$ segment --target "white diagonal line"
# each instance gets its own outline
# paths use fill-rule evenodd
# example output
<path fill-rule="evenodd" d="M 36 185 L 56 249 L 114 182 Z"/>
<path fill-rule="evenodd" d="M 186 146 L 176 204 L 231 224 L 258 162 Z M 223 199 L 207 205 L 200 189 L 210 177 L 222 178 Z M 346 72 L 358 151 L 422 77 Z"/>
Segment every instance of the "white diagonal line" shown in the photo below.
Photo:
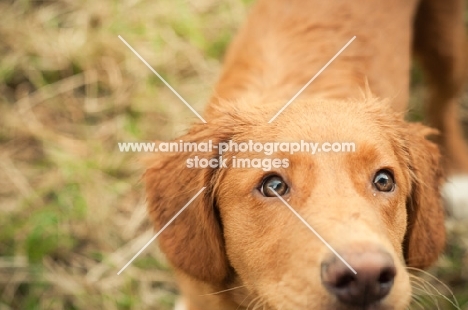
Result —
<path fill-rule="evenodd" d="M 355 39 L 357 37 L 355 36 L 347 42 L 335 55 L 332 59 L 325 64 L 312 78 L 309 82 L 302 87 L 283 107 L 279 110 L 273 118 L 268 121 L 268 123 L 270 123 L 274 120 L 299 96 L 316 78 L 334 61 Z"/>
<path fill-rule="evenodd" d="M 151 240 L 147 242 L 141 250 L 135 254 L 131 260 L 117 273 L 118 275 L 126 269 L 153 241 L 171 224 L 188 206 L 199 196 L 206 187 L 203 187 L 182 209 L 163 226 L 156 234 Z"/>
<path fill-rule="evenodd" d="M 320 235 L 291 207 L 274 189 L 270 187 L 270 188 L 279 199 L 290 209 L 293 213 L 297 217 L 323 242 L 340 260 L 355 274 L 357 274 L 357 272 L 335 251 Z"/>
<path fill-rule="evenodd" d="M 180 99 L 180 100 L 204 123 L 206 123 L 206 122 L 202 117 L 180 94 L 166 81 L 164 79 L 157 71 L 153 69 L 139 53 L 129 45 L 123 37 L 119 35 L 119 39 L 140 59 L 160 80 Z"/>

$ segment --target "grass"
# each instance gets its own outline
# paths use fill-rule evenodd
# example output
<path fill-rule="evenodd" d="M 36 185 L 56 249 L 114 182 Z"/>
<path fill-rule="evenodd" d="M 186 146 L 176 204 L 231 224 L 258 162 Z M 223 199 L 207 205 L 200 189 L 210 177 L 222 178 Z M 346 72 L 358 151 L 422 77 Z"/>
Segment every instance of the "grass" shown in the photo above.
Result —
<path fill-rule="evenodd" d="M 117 142 L 175 138 L 196 118 L 116 36 L 121 35 L 200 112 L 207 100 L 220 68 L 220 60 L 231 37 L 243 19 L 250 1 L 214 0 L 190 1 L 175 0 L 73 1 L 66 0 L 40 1 L 17 0 L 0 2 L 0 54 L 0 219 L 0 309 L 170 309 L 178 291 L 163 256 L 153 245 L 119 276 L 115 273 L 154 235 L 146 215 L 141 181 L 142 167 L 135 155 L 118 152 Z M 468 309 L 467 231 L 462 223 L 449 222 L 450 239 L 447 253 L 431 272 L 452 289 L 463 309 Z M 412 99 L 416 106 L 422 101 L 420 82 L 416 71 L 414 87 L 416 95 Z M 419 118 L 416 108 L 413 118 Z"/>

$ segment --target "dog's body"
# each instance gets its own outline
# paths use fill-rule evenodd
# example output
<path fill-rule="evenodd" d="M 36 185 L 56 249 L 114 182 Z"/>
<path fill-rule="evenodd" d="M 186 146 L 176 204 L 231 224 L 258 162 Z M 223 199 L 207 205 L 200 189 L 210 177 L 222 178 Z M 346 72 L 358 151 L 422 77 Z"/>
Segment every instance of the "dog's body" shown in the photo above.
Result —
<path fill-rule="evenodd" d="M 439 192 L 442 176 L 438 148 L 424 137 L 432 131 L 422 126 L 405 122 L 402 114 L 407 110 L 412 50 L 419 57 L 432 91 L 427 107 L 429 123 L 441 132 L 437 139 L 444 153 L 446 170 L 468 171 L 468 163 L 460 127 L 456 120 L 456 101 L 462 89 L 466 66 L 464 48 L 463 1 L 411 0 L 350 2 L 346 1 L 260 0 L 228 50 L 222 74 L 205 114 L 208 124 L 197 124 L 181 139 L 187 141 L 285 141 L 312 140 L 316 142 L 349 141 L 356 143 L 356 152 L 347 154 L 279 154 L 289 160 L 291 165 L 266 173 L 260 169 L 186 169 L 186 159 L 195 156 L 214 158 L 216 154 L 181 153 L 165 154 L 154 161 L 145 176 L 150 214 L 158 230 L 205 185 L 205 191 L 160 235 L 160 246 L 176 270 L 184 304 L 177 307 L 189 310 L 269 309 L 405 309 L 410 302 L 411 290 L 406 266 L 425 268 L 436 260 L 444 245 L 444 216 Z M 357 275 L 350 274 L 328 247 L 307 229 L 278 198 L 264 193 L 265 183 L 272 175 L 289 189 L 281 195 L 357 271 Z M 289 106 L 271 124 L 267 123 L 353 35 L 357 39 Z M 395 181 L 392 188 L 383 186 L 377 180 Z M 250 152 L 241 156 L 258 159 L 261 154 Z M 231 162 L 238 153 L 229 152 L 225 155 Z M 371 99 L 368 89 L 376 96 L 385 100 Z"/>

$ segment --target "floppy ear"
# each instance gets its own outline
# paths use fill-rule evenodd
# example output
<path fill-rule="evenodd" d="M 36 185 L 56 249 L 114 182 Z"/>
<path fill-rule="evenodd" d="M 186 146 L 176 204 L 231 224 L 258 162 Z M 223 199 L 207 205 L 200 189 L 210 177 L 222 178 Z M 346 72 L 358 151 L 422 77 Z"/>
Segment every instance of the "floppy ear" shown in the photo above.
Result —
<path fill-rule="evenodd" d="M 209 159 L 217 158 L 217 149 L 212 152 L 189 152 L 159 153 L 152 159 L 151 164 L 144 175 L 149 213 L 157 232 L 172 219 L 202 188 L 207 187 L 158 237 L 160 247 L 174 267 L 199 280 L 212 283 L 219 283 L 227 277 L 229 266 L 225 252 L 221 226 L 212 194 L 212 185 L 215 181 L 216 169 L 208 168 L 187 168 L 187 159 L 196 157 Z M 174 141 L 178 143 L 181 139 L 185 142 L 207 142 L 214 139 L 213 146 L 218 139 L 214 136 L 220 136 L 219 129 L 216 134 L 211 130 L 212 126 L 205 124 L 194 125 L 189 133 Z"/>
<path fill-rule="evenodd" d="M 424 269 L 428 267 L 437 260 L 438 256 L 443 250 L 445 243 L 444 208 L 441 197 L 440 186 L 443 180 L 443 177 L 440 152 L 436 144 L 426 139 L 426 136 L 436 132 L 420 124 L 409 124 L 409 129 L 407 133 L 409 160 L 409 168 L 412 174 L 412 187 L 410 196 L 407 203 L 408 223 L 404 247 L 405 255 L 405 259 L 408 266 Z"/>

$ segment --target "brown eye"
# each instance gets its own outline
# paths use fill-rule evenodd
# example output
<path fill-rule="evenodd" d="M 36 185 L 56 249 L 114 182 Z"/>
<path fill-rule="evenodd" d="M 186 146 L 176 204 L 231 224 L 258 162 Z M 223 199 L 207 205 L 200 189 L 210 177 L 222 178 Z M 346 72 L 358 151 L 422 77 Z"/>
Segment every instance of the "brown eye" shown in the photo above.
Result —
<path fill-rule="evenodd" d="M 281 196 L 285 195 L 288 191 L 289 188 L 285 181 L 279 176 L 275 175 L 274 175 L 266 177 L 263 181 L 262 184 L 259 189 L 263 196 L 268 197 L 276 197 L 275 192 L 279 195 Z"/>
<path fill-rule="evenodd" d="M 380 170 L 375 174 L 373 182 L 376 189 L 383 192 L 390 192 L 394 190 L 396 184 L 394 180 L 393 176 L 391 172 L 387 170 Z"/>

